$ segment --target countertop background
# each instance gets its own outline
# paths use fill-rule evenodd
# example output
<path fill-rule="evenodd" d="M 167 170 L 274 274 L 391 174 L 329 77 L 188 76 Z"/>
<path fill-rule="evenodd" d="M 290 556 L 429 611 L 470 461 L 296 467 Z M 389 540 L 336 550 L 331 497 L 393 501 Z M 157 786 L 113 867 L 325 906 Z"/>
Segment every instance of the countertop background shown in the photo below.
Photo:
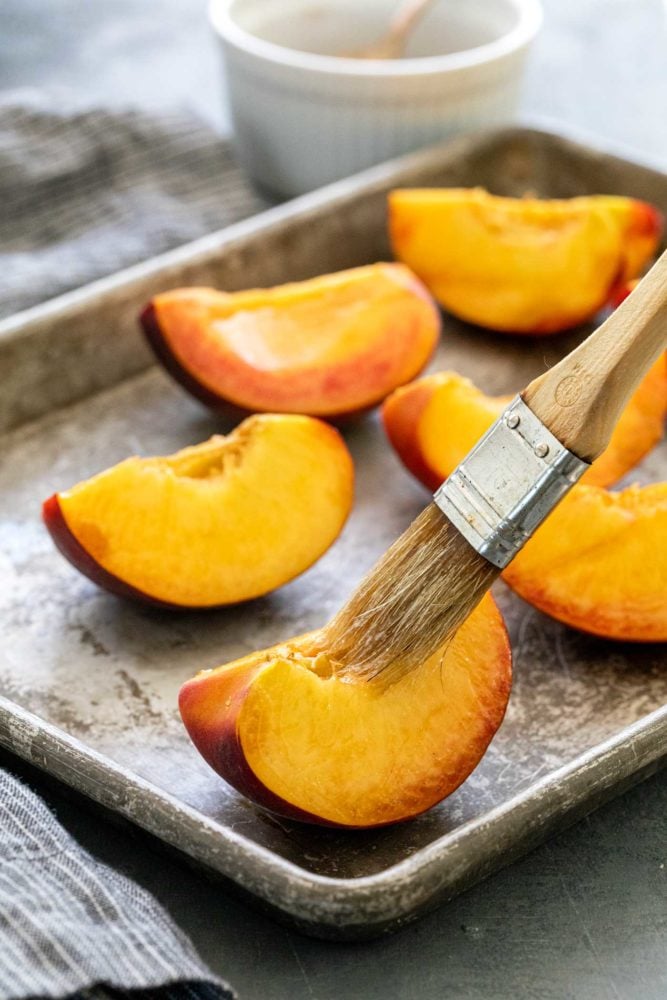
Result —
<path fill-rule="evenodd" d="M 506 870 L 391 938 L 353 946 L 312 941 L 273 922 L 220 887 L 160 853 L 148 838 L 131 830 L 115 828 L 14 759 L 0 754 L 0 763 L 27 778 L 45 797 L 65 825 L 93 854 L 134 878 L 158 898 L 193 941 L 206 961 L 234 985 L 242 1000 L 577 1000 L 665 1000 L 667 985 L 667 774 L 650 779 Z M 80 93 L 81 101 L 159 109 L 190 108 L 223 132 L 230 127 L 223 106 L 221 73 L 201 0 L 3 0 L 0 12 L 0 90 L 58 85 Z M 586 130 L 667 168 L 667 31 L 665 10 L 659 0 L 545 0 L 546 22 L 527 75 L 523 114 Z"/>

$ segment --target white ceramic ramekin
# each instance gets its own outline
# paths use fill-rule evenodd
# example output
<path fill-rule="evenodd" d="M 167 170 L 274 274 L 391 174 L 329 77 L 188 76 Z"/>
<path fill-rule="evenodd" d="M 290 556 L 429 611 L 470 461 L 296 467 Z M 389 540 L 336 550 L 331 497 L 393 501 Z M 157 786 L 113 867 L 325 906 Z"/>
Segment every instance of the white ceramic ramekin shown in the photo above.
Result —
<path fill-rule="evenodd" d="M 415 31 L 404 60 L 357 60 L 336 55 L 374 41 L 386 28 L 399 0 L 210 0 L 210 18 L 222 45 L 234 131 L 242 164 L 257 183 L 282 197 L 300 194 L 384 160 L 467 129 L 507 121 L 515 112 L 526 53 L 542 21 L 539 0 L 436 0 Z"/>

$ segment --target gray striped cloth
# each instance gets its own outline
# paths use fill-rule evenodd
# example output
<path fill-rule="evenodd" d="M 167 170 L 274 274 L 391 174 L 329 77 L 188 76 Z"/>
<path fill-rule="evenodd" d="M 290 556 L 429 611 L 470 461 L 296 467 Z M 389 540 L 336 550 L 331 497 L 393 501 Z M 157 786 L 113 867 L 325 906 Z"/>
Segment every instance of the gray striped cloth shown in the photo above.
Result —
<path fill-rule="evenodd" d="M 37 796 L 8 772 L 0 770 L 0 996 L 5 1000 L 34 997 L 63 997 L 85 992 L 88 998 L 121 998 L 130 990 L 152 990 L 156 1000 L 221 1000 L 235 996 L 228 986 L 215 978 L 196 956 L 192 947 L 152 897 L 134 883 L 92 858 L 72 839 Z"/>
<path fill-rule="evenodd" d="M 6 316 L 261 211 L 268 203 L 251 188 L 233 157 L 229 144 L 195 119 L 179 114 L 150 117 L 138 111 L 118 113 L 94 109 L 75 109 L 66 93 L 17 91 L 0 94 L 0 317 Z"/>
<path fill-rule="evenodd" d="M 0 316 L 16 312 L 242 218 L 266 206 L 246 182 L 225 142 L 195 120 L 179 115 L 152 119 L 138 112 L 114 113 L 97 110 L 72 110 L 65 94 L 24 93 L 0 96 Z M 74 996 L 115 1000 L 139 989 L 144 1000 L 216 1000 L 234 996 L 229 987 L 212 976 L 154 900 L 139 887 L 93 860 L 69 837 L 38 798 L 8 773 L 0 773 L 0 1000 Z"/>

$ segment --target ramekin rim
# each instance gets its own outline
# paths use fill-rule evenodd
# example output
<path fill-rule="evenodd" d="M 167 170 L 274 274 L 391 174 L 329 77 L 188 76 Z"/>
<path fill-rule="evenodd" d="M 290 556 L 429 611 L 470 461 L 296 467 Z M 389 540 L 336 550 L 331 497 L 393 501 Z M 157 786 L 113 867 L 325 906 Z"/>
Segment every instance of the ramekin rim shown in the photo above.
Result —
<path fill-rule="evenodd" d="M 538 32 L 543 22 L 543 10 L 541 0 L 508 0 L 518 12 L 518 21 L 510 31 L 488 43 L 454 53 L 396 60 L 364 60 L 305 52 L 265 40 L 241 27 L 231 16 L 230 9 L 237 0 L 209 0 L 208 14 L 210 23 L 218 36 L 248 54 L 282 67 L 335 76 L 389 78 L 426 75 L 470 69 L 497 61 L 520 50 L 531 42 Z"/>

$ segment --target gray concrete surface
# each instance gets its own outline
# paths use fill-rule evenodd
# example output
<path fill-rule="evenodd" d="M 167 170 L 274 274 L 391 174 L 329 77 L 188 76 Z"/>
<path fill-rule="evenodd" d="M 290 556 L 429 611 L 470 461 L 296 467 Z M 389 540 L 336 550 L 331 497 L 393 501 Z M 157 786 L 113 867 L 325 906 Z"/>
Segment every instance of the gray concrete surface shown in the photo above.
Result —
<path fill-rule="evenodd" d="M 167 859 L 139 834 L 116 828 L 51 788 L 23 765 L 2 756 L 0 763 L 12 766 L 38 786 L 63 821 L 89 850 L 153 891 L 192 939 L 207 962 L 235 985 L 242 1000 L 538 1000 L 662 1000 L 667 996 L 667 781 L 664 774 L 648 781 L 519 862 L 393 938 L 362 945 L 333 945 L 309 940 L 282 928 L 218 886 L 210 884 L 176 860 Z M 221 129 L 228 125 L 221 104 L 218 65 L 199 0 L 4 0 L 0 13 L 0 88 L 58 86 L 75 89 L 82 98 L 151 108 L 189 106 Z M 585 128 L 667 166 L 667 43 L 662 6 L 658 0 L 546 0 L 547 21 L 529 71 L 524 111 Z"/>

